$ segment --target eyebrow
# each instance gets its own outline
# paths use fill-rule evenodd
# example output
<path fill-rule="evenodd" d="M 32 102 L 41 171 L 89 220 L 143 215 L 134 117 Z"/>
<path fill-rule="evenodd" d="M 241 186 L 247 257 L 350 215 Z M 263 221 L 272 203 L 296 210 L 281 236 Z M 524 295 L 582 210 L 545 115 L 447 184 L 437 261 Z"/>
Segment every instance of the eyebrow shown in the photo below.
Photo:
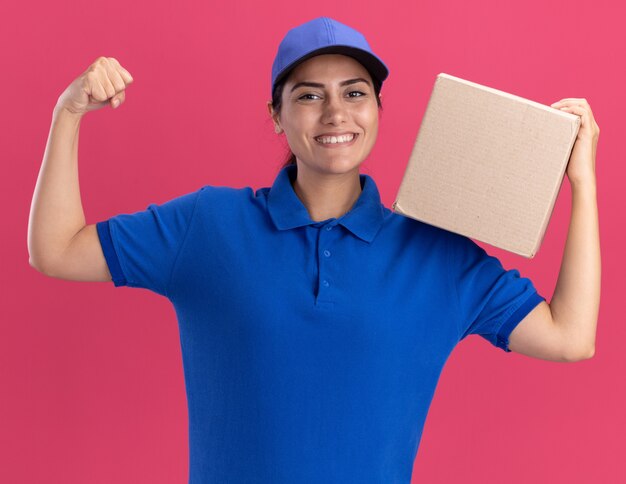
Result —
<path fill-rule="evenodd" d="M 305 86 L 309 87 L 324 88 L 325 86 L 324 84 L 311 82 L 307 81 L 303 81 L 296 84 L 292 87 L 291 92 L 292 92 L 299 87 Z M 371 86 L 371 83 L 367 80 L 363 78 L 356 78 L 343 81 L 338 85 L 343 86 L 350 85 L 356 83 L 363 82 Z"/>

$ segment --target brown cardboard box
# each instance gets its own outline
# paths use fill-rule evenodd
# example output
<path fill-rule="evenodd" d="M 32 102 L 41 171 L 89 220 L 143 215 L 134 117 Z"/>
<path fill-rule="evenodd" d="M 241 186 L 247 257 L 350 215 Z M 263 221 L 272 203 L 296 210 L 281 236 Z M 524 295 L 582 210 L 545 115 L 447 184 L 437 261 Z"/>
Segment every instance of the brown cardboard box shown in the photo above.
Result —
<path fill-rule="evenodd" d="M 398 213 L 530 258 L 534 257 L 540 247 L 564 177 L 565 171 L 580 125 L 580 117 L 527 99 L 442 73 L 437 76 L 408 164 L 392 209 Z"/>

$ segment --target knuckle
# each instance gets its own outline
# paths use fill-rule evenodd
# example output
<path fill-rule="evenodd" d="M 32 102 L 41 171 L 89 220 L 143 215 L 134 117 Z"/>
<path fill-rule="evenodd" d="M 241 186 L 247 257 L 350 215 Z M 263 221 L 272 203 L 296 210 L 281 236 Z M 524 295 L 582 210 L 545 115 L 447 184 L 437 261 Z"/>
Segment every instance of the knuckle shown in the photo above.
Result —
<path fill-rule="evenodd" d="M 92 70 L 91 72 L 87 73 L 82 80 L 82 85 L 85 86 L 92 85 L 95 83 L 96 79 L 96 75 Z"/>

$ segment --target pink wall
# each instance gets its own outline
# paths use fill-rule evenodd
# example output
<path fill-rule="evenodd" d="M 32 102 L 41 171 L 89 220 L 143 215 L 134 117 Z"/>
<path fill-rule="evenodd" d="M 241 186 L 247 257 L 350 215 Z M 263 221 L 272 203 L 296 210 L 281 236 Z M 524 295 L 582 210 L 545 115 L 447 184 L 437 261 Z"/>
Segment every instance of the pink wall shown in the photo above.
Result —
<path fill-rule="evenodd" d="M 112 283 L 81 283 L 48 278 L 29 267 L 26 240 L 30 204 L 49 129 L 52 110 L 61 91 L 100 55 L 116 57 L 135 79 L 120 110 L 106 108 L 86 116 L 81 125 L 79 159 L 83 205 L 88 223 L 143 209 L 151 202 L 162 202 L 206 184 L 261 187 L 271 185 L 287 148 L 275 135 L 264 104 L 269 98 L 270 69 L 277 45 L 288 28 L 319 15 L 331 16 L 362 31 L 392 71 L 383 88 L 383 112 L 378 142 L 361 171 L 375 177 L 386 207 L 394 201 L 436 74 L 445 72 L 546 104 L 567 97 L 586 97 L 601 129 L 597 165 L 603 269 L 602 298 L 595 358 L 576 363 L 555 363 L 502 352 L 475 335 L 459 345 L 449 359 L 436 392 L 415 463 L 413 483 L 583 483 L 626 482 L 624 466 L 626 423 L 626 359 L 622 357 L 626 326 L 619 301 L 624 298 L 624 149 L 623 118 L 626 40 L 622 24 L 626 13 L 620 2 L 535 0 L 518 3 L 496 1 L 466 2 L 407 1 L 395 3 L 275 2 L 174 3 L 143 0 L 129 3 L 75 2 L 20 2 L 3 5 L 0 20 L 1 103 L 0 146 L 2 169 L 0 199 L 5 209 L 2 250 L 0 324 L 0 483 L 184 483 L 187 478 L 187 413 L 178 333 L 174 311 L 167 300 L 145 290 L 114 288 Z M 570 186 L 565 181 L 541 250 L 532 261 L 486 246 L 508 268 L 517 267 L 549 301 L 556 283 L 569 222 Z"/>

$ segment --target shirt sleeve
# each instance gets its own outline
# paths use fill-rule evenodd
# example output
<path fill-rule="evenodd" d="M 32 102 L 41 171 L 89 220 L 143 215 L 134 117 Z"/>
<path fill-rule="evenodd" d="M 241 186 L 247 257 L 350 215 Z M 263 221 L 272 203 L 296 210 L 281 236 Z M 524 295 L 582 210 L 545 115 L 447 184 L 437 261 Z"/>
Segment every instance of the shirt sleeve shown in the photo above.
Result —
<path fill-rule="evenodd" d="M 179 253 L 191 223 L 199 195 L 202 189 L 183 195 L 161 204 L 149 204 L 146 210 L 128 214 L 120 214 L 95 224 L 104 255 L 115 287 L 122 286 L 144 288 L 167 297 L 168 284 Z"/>
<path fill-rule="evenodd" d="M 471 334 L 478 334 L 495 346 L 509 353 L 509 335 L 521 320 L 545 298 L 539 295 L 530 279 L 521 276 L 517 269 L 505 270 L 497 258 L 486 253 L 486 251 L 469 238 L 455 233 L 450 233 L 451 271 L 460 327 L 460 340 Z"/>

